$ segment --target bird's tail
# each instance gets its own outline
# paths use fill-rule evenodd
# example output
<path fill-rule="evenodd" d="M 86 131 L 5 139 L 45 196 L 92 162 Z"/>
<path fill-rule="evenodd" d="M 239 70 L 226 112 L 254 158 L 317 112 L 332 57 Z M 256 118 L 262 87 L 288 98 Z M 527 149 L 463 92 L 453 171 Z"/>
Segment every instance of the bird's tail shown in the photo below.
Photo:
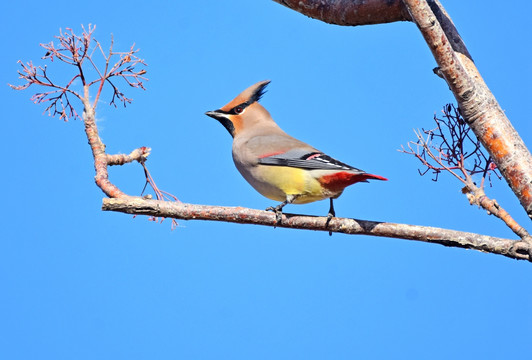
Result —
<path fill-rule="evenodd" d="M 377 180 L 388 181 L 388 179 L 378 175 L 368 174 L 369 173 L 364 173 L 362 174 L 354 176 L 358 179 L 362 179 L 357 181 L 367 181 L 368 179 Z"/>
<path fill-rule="evenodd" d="M 382 180 L 386 181 L 387 179 L 381 176 L 360 172 L 361 173 L 356 173 L 345 171 L 341 171 L 333 174 L 322 176 L 319 180 L 322 185 L 332 191 L 342 191 L 346 187 L 359 182 L 367 182 L 368 179 Z"/>

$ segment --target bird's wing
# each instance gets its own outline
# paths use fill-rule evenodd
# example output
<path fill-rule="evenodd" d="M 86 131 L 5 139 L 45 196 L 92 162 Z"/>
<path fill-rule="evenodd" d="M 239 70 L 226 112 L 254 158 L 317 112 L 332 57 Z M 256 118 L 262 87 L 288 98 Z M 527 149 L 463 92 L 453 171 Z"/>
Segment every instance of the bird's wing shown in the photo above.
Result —
<path fill-rule="evenodd" d="M 259 157 L 258 163 L 263 165 L 278 166 L 285 166 L 313 170 L 332 170 L 357 172 L 364 173 L 364 171 L 353 167 L 339 161 L 321 152 L 315 151 L 310 151 L 307 149 L 294 149 L 281 153 L 267 154 L 263 156 Z"/>

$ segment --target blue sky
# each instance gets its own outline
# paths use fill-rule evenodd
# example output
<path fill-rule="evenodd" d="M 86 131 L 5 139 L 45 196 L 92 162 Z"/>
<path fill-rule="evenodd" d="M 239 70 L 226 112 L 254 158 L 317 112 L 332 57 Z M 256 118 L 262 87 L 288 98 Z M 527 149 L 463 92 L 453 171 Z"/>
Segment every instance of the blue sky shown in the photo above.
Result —
<path fill-rule="evenodd" d="M 435 62 L 417 29 L 411 22 L 352 28 L 329 25 L 306 17 L 270 1 L 190 2 L 105 2 L 97 0 L 87 4 L 59 1 L 49 4 L 32 1 L 0 5 L 0 31 L 5 49 L 0 59 L 3 107 L 4 161 L 1 181 L 4 192 L 0 232 L 0 357 L 7 359 L 422 359 L 476 358 L 493 359 L 520 357 L 532 334 L 530 312 L 525 309 L 532 300 L 531 265 L 491 254 L 400 240 L 313 232 L 211 222 L 179 222 L 180 226 L 171 232 L 169 220 L 158 225 L 143 218 L 99 211 L 103 194 L 94 184 L 92 158 L 80 121 L 65 122 L 42 114 L 43 108 L 28 101 L 34 90 L 15 92 L 5 84 L 17 82 L 18 59 L 42 65 L 40 43 L 50 42 L 62 27 L 80 31 L 80 24 L 97 24 L 95 36 L 106 48 L 113 33 L 116 49 L 127 49 L 135 42 L 148 66 L 147 91 L 123 88 L 135 102 L 125 109 L 100 104 L 97 112 L 102 137 L 110 153 L 126 152 L 143 145 L 153 149 L 147 165 L 160 186 L 185 202 L 263 208 L 273 205 L 247 185 L 234 167 L 230 152 L 231 140 L 225 129 L 203 113 L 221 107 L 249 85 L 264 79 L 273 80 L 261 102 L 286 131 L 349 164 L 390 179 L 351 187 L 335 203 L 337 216 L 444 227 L 514 239 L 513 235 L 501 222 L 467 203 L 456 180 L 444 175 L 437 183 L 418 175 L 416 161 L 396 150 L 413 138 L 413 128 L 432 127 L 432 116 L 453 99 L 444 82 L 432 73 Z M 529 1 L 518 0 L 511 6 L 498 2 L 443 0 L 484 78 L 529 148 L 532 143 L 530 107 L 532 77 L 529 16 L 532 6 Z M 140 194 L 144 175 L 138 164 L 111 169 L 111 180 L 129 194 Z M 530 229 L 530 221 L 503 180 L 487 191 L 521 223 Z M 286 211 L 322 215 L 328 211 L 327 201 L 286 207 Z M 54 68 L 57 77 L 70 69 Z"/>

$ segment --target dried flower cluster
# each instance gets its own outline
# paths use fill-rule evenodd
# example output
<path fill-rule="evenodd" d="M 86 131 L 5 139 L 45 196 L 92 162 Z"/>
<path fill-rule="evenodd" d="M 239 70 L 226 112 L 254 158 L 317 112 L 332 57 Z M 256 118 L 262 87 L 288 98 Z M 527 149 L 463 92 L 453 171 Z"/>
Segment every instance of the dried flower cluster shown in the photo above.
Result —
<path fill-rule="evenodd" d="M 47 72 L 47 66 L 35 66 L 31 61 L 25 64 L 19 61 L 23 69 L 18 72 L 20 78 L 26 82 L 21 86 L 9 85 L 16 90 L 22 90 L 34 85 L 41 86 L 49 90 L 34 94 L 31 99 L 35 104 L 49 103 L 45 110 L 51 116 L 57 115 L 65 121 L 81 117 L 70 99 L 74 96 L 83 102 L 88 100 L 89 89 L 94 86 L 98 87 L 92 107 L 96 108 L 105 83 L 109 84 L 113 88 L 110 104 L 116 106 L 117 100 L 125 106 L 133 100 L 125 96 L 115 84 L 115 80 L 121 79 L 132 87 L 144 89 L 143 81 L 148 80 L 143 76 L 147 73 L 144 68 L 136 69 L 140 66 L 146 66 L 145 61 L 136 56 L 137 51 L 133 44 L 128 52 L 114 52 L 112 39 L 108 54 L 104 51 L 101 44 L 92 37 L 96 27 L 90 24 L 87 31 L 84 27 L 82 36 L 76 35 L 71 28 L 67 28 L 66 32 L 60 31 L 60 35 L 56 36 L 58 44 L 51 43 L 39 45 L 47 51 L 42 59 L 51 61 L 58 60 L 75 68 L 74 75 L 64 86 L 52 81 Z M 105 63 L 102 70 L 97 66 L 95 53 L 99 53 Z M 90 79 L 88 74 L 94 72 L 94 79 Z M 78 81 L 81 82 L 81 90 L 77 87 Z M 116 59 L 115 64 L 110 62 Z"/>
<path fill-rule="evenodd" d="M 466 185 L 473 180 L 473 175 L 481 174 L 480 186 L 482 189 L 487 178 L 491 187 L 491 175 L 501 179 L 500 175 L 495 164 L 486 152 L 461 115 L 459 109 L 451 104 L 447 104 L 442 111 L 444 117 L 438 118 L 435 114 L 434 119 L 436 127 L 430 130 L 415 131 L 417 140 L 408 143 L 408 151 L 403 146 L 401 151 L 413 155 L 420 160 L 424 168 L 418 170 L 421 175 L 431 172 L 434 176 L 433 180 L 437 182 L 439 174 L 443 171 L 450 173 Z"/>

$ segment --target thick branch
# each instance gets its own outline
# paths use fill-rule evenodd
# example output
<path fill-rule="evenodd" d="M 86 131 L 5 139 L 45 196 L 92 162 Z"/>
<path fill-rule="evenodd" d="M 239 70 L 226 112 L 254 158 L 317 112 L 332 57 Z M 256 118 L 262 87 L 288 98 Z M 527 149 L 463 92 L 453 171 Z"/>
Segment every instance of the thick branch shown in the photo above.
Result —
<path fill-rule="evenodd" d="M 401 0 L 273 0 L 291 9 L 313 18 L 332 24 L 353 26 L 395 22 L 396 21 L 408 21 L 410 18 Z"/>
<path fill-rule="evenodd" d="M 413 240 L 440 244 L 452 247 L 468 248 L 501 255 L 516 259 L 532 260 L 532 246 L 525 242 L 439 228 L 403 224 L 399 224 L 343 218 L 334 218 L 326 225 L 327 218 L 289 214 L 283 214 L 282 220 L 278 227 L 335 232 L 350 234 L 369 235 Z M 145 215 L 186 220 L 203 220 L 220 221 L 270 226 L 274 226 L 276 222 L 276 216 L 272 212 L 236 207 L 211 206 L 152 200 L 147 200 L 142 198 L 128 196 L 114 199 L 104 198 L 102 207 L 103 211 L 114 211 L 132 214 Z"/>
<path fill-rule="evenodd" d="M 453 51 L 453 47 L 426 0 L 404 0 L 412 17 L 419 28 L 431 50 L 439 66 L 440 73 L 448 83 L 459 105 L 462 115 L 487 150 L 530 217 L 532 217 L 532 157 L 516 130 L 515 130 L 481 77 L 475 65 L 469 57 Z M 439 17 L 446 15 L 439 1 L 431 0 L 431 6 L 439 13 Z"/>

